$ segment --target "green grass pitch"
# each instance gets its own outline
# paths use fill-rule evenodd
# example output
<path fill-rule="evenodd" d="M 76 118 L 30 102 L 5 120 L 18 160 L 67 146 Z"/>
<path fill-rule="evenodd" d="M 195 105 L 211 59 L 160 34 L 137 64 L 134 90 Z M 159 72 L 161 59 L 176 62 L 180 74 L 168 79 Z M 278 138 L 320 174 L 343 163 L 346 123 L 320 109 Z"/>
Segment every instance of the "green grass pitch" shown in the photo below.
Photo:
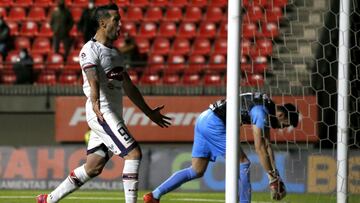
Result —
<path fill-rule="evenodd" d="M 119 203 L 124 202 L 123 193 L 114 191 L 77 191 L 60 202 L 63 203 Z M 166 195 L 162 198 L 161 203 L 220 203 L 224 202 L 224 193 L 213 192 L 203 193 L 205 192 L 194 193 L 174 192 Z M 0 203 L 35 203 L 35 196 L 41 193 L 45 193 L 48 191 L 19 190 L 0 190 Z M 336 203 L 336 197 L 334 194 L 330 195 L 322 194 L 290 194 L 285 198 L 277 203 Z M 253 193 L 252 203 L 271 203 L 277 201 L 271 201 L 268 193 Z M 360 195 L 350 195 L 348 203 L 359 203 Z M 140 192 L 138 202 L 141 203 L 144 192 Z"/>

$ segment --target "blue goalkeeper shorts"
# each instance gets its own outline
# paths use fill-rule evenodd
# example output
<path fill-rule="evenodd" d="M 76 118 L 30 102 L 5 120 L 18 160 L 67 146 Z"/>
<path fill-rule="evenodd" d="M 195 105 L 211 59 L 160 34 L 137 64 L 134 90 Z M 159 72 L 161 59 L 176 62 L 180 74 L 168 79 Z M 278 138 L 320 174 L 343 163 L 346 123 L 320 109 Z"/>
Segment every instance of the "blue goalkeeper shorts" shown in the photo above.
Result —
<path fill-rule="evenodd" d="M 216 116 L 212 110 L 208 109 L 200 114 L 196 122 L 194 132 L 194 142 L 192 152 L 192 158 L 209 158 L 210 161 L 215 161 L 217 156 L 224 156 L 226 151 L 226 128 L 223 122 L 220 118 Z"/>

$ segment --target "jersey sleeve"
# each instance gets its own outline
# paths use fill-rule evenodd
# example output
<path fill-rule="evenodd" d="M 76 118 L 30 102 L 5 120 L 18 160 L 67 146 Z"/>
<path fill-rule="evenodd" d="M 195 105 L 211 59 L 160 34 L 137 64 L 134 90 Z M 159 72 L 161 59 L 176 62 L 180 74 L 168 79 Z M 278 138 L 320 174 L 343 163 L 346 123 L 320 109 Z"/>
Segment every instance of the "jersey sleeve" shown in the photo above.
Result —
<path fill-rule="evenodd" d="M 94 67 L 98 65 L 98 58 L 96 52 L 95 54 L 95 50 L 88 46 L 86 47 L 84 46 L 82 50 L 80 52 L 79 56 L 80 66 L 82 70 L 86 70 L 86 69 Z"/>
<path fill-rule="evenodd" d="M 255 106 L 250 110 L 251 124 L 255 125 L 259 128 L 263 130 L 266 125 L 267 121 L 267 114 L 262 106 L 258 105 L 259 106 Z"/>

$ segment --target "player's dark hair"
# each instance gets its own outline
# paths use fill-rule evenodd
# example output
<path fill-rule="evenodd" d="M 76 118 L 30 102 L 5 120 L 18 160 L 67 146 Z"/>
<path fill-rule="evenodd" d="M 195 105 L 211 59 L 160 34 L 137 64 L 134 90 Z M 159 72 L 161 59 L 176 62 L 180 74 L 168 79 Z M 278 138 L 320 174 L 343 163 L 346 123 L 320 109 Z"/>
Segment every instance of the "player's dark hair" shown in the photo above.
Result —
<path fill-rule="evenodd" d="M 281 106 L 279 106 L 279 110 L 283 112 L 284 114 L 289 120 L 290 125 L 294 126 L 292 127 L 297 127 L 299 120 L 299 113 L 297 109 L 294 104 L 288 103 Z"/>
<path fill-rule="evenodd" d="M 97 22 L 97 30 L 99 27 L 99 21 L 102 19 L 106 18 L 110 18 L 112 16 L 109 13 L 110 10 L 113 10 L 118 11 L 118 6 L 114 3 L 106 5 L 98 7 L 97 7 L 94 13 L 93 19 Z"/>

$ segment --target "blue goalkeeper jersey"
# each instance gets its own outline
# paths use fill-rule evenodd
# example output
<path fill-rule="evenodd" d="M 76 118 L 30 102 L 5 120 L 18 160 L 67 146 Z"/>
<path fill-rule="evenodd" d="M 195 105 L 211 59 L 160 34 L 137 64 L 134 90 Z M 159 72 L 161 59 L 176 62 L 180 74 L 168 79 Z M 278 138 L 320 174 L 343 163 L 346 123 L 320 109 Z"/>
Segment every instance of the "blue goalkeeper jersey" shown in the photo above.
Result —
<path fill-rule="evenodd" d="M 240 109 L 241 119 L 241 124 L 254 124 L 259 127 L 263 128 L 264 126 L 268 126 L 274 128 L 278 128 L 280 127 L 278 123 L 277 119 L 275 115 L 275 105 L 273 101 L 265 94 L 257 92 L 255 93 L 245 93 L 240 95 L 241 103 Z M 219 100 L 214 103 L 210 105 L 210 109 L 226 124 L 226 100 Z"/>

